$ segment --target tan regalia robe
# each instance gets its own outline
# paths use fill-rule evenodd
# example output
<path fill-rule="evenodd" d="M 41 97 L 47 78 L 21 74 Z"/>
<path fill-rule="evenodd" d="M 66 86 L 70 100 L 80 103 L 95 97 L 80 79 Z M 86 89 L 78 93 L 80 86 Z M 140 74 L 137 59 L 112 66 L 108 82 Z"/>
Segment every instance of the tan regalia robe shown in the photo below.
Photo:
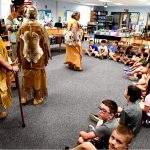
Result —
<path fill-rule="evenodd" d="M 50 44 L 48 35 L 45 29 L 35 20 L 31 20 L 27 23 L 24 23 L 20 28 L 17 37 L 17 44 L 18 56 L 22 66 L 22 97 L 29 99 L 31 95 L 31 91 L 33 91 L 34 97 L 35 99 L 46 98 L 48 94 L 47 90 L 46 75 L 45 67 L 48 63 L 48 59 L 51 58 L 50 48 Z"/>
<path fill-rule="evenodd" d="M 0 103 L 2 106 L 2 107 L 6 109 L 7 108 L 10 106 L 11 106 L 12 102 L 11 93 L 10 89 L 11 90 L 9 82 L 7 82 L 7 77 L 6 75 L 7 71 L 1 64 L 0 66 Z M 3 58 L 7 61 L 8 61 L 8 57 L 6 48 L 0 36 L 0 53 Z"/>

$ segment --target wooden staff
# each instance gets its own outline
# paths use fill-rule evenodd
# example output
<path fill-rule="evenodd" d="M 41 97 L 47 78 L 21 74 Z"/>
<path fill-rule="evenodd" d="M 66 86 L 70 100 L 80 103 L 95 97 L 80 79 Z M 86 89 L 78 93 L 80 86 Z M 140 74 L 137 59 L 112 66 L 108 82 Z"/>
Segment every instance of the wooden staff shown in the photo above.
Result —
<path fill-rule="evenodd" d="M 21 101 L 20 87 L 19 81 L 18 72 L 16 72 L 14 73 L 15 77 L 15 80 L 18 91 L 19 100 L 20 106 L 21 115 L 22 121 L 22 127 L 25 127 L 24 117 L 23 112 Z"/>

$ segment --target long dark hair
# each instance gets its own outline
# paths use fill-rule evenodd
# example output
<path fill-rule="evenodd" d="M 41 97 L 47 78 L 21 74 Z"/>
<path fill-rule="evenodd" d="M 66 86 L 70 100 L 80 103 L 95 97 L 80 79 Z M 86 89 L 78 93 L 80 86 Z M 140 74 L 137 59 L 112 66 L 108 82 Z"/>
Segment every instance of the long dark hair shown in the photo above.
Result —
<path fill-rule="evenodd" d="M 12 1 L 14 8 L 15 6 L 15 10 L 16 12 L 18 8 L 24 4 L 24 0 L 11 0 L 11 3 Z"/>
<path fill-rule="evenodd" d="M 75 17 L 79 14 L 81 13 L 79 11 L 75 11 L 74 13 L 73 11 L 73 15 L 72 13 L 71 18 L 75 19 Z"/>
<path fill-rule="evenodd" d="M 129 54 L 131 49 L 133 48 L 132 44 L 131 46 L 128 46 L 126 50 L 125 55 Z"/>

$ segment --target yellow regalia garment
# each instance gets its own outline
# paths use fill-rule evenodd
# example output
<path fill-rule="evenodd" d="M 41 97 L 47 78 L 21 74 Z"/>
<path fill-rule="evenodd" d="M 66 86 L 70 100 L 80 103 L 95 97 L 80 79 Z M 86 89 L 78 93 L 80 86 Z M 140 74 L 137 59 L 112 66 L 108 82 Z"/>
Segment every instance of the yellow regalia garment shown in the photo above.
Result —
<path fill-rule="evenodd" d="M 27 100 L 31 98 L 33 91 L 33 95 L 35 99 L 45 98 L 48 94 L 47 90 L 46 73 L 45 66 L 47 65 L 48 61 L 48 60 L 51 56 L 50 49 L 50 44 L 48 35 L 45 29 L 35 20 L 32 21 L 32 20 L 27 23 L 23 24 L 20 28 L 17 37 L 17 42 L 19 61 L 21 62 L 22 68 L 22 98 L 23 96 Z"/>
<path fill-rule="evenodd" d="M 75 46 L 66 44 L 66 58 L 65 62 L 66 64 L 70 64 L 74 65 L 74 66 L 79 68 L 81 67 L 82 53 L 82 47 L 78 45 L 79 46 Z M 73 24 L 78 22 L 76 20 L 71 18 L 68 22 L 67 29 L 70 30 Z"/>
<path fill-rule="evenodd" d="M 3 108 L 5 108 L 5 109 L 9 107 L 10 105 L 11 107 L 12 102 L 11 93 L 10 89 L 11 89 L 7 82 L 6 73 L 7 70 L 0 64 L 0 102 Z M 8 61 L 8 57 L 6 48 L 3 42 L 1 36 L 0 39 L 0 53 L 3 58 L 7 61 Z"/>

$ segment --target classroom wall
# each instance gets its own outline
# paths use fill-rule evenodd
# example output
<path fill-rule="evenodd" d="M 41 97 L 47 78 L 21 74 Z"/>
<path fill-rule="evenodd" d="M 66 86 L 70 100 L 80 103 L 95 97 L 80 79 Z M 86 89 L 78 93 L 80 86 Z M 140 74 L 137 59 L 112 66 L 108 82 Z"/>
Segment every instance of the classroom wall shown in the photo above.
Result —
<path fill-rule="evenodd" d="M 145 26 L 146 25 L 147 17 L 148 12 L 150 12 L 150 10 L 148 6 L 144 6 L 140 7 L 136 6 L 137 7 L 131 6 L 116 6 L 118 7 L 114 6 L 109 6 L 108 9 L 110 15 L 112 11 L 113 12 L 124 12 L 124 9 L 128 9 L 130 13 L 131 12 L 140 12 L 140 16 L 143 16 L 144 18 L 144 20 L 139 22 L 141 23 L 140 24 L 144 23 L 142 24 Z"/>
<path fill-rule="evenodd" d="M 33 4 L 37 6 L 38 9 L 45 9 L 45 5 L 47 5 L 47 10 L 51 10 L 52 12 L 53 20 L 53 24 L 58 21 L 58 17 L 61 17 L 61 21 L 63 22 L 66 21 L 66 10 L 75 11 L 80 11 L 81 15 L 80 21 L 79 22 L 83 25 L 87 25 L 87 24 L 90 20 L 90 14 L 91 6 L 82 5 L 70 3 L 61 2 L 57 2 L 57 0 L 33 0 Z M 144 17 L 144 20 L 141 22 L 139 23 L 143 23 L 145 26 L 147 19 L 147 15 L 150 10 L 148 6 L 144 7 L 122 6 L 110 6 L 107 8 L 110 15 L 111 12 L 124 12 L 124 9 L 128 9 L 130 13 L 131 12 L 140 12 L 140 15 Z M 0 18 L 4 18 L 6 19 L 10 12 L 10 8 L 11 0 L 0 0 Z"/>
<path fill-rule="evenodd" d="M 50 9 L 52 11 L 53 19 L 53 23 L 57 22 L 58 21 L 58 17 L 61 17 L 61 22 L 65 22 L 66 20 L 66 10 L 75 11 L 80 11 L 81 15 L 80 21 L 79 22 L 83 25 L 87 25 L 87 22 L 91 21 L 90 20 L 90 14 L 91 6 L 80 5 L 71 3 L 61 2 L 57 2 L 57 0 L 52 0 L 54 1 L 48 0 L 34 0 L 34 3 L 36 3 L 38 9 L 45 9 L 45 5 L 49 6 L 48 7 L 47 9 Z"/>
<path fill-rule="evenodd" d="M 56 0 L 33 0 L 33 4 L 37 6 L 37 9 L 46 9 L 45 6 L 46 4 L 47 6 L 47 10 L 51 10 L 53 18 L 52 19 L 54 24 L 56 21 Z"/>
<path fill-rule="evenodd" d="M 10 13 L 10 8 L 11 0 L 0 0 L 0 18 L 4 18 L 6 21 L 6 19 Z"/>
<path fill-rule="evenodd" d="M 65 14 L 66 10 L 77 11 L 79 11 L 81 15 L 79 22 L 83 25 L 87 25 L 87 24 L 90 20 L 90 14 L 91 6 L 81 5 L 76 4 L 68 3 L 57 2 L 57 17 L 60 17 L 58 16 L 62 17 L 62 22 L 64 22 L 66 18 L 66 16 L 62 14 Z"/>

